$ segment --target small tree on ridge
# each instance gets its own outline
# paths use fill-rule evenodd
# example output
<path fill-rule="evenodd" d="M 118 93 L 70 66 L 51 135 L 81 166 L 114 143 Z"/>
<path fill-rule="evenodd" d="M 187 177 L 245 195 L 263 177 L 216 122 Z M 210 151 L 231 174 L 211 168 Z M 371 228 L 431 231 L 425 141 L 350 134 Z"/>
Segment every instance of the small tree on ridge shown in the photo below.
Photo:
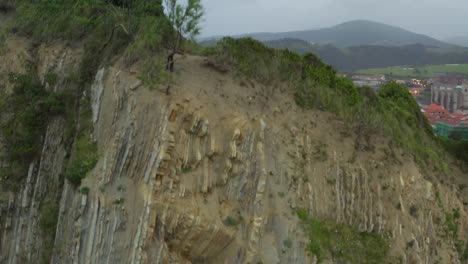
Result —
<path fill-rule="evenodd" d="M 167 17 L 174 30 L 171 35 L 171 53 L 168 55 L 167 60 L 166 69 L 172 72 L 174 64 L 174 58 L 175 54 L 181 54 L 180 48 L 186 38 L 193 40 L 198 34 L 199 36 L 201 30 L 200 23 L 204 13 L 203 7 L 200 0 L 187 0 L 186 5 L 182 5 L 179 0 L 164 0 L 164 6 Z"/>

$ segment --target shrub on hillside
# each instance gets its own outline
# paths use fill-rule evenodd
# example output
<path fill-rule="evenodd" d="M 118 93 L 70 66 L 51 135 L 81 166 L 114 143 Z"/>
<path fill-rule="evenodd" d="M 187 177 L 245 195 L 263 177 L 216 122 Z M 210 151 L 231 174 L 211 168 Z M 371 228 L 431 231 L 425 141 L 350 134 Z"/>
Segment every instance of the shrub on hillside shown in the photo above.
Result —
<path fill-rule="evenodd" d="M 8 166 L 2 169 L 2 173 L 1 178 L 4 185 L 14 185 L 26 176 L 28 165 L 32 160 L 40 154 L 42 141 L 49 119 L 54 116 L 63 114 L 65 110 L 63 95 L 58 93 L 47 92 L 37 77 L 32 74 L 15 74 L 11 73 L 9 80 L 13 85 L 13 89 L 11 93 L 5 93 L 2 95 L 3 99 L 0 109 L 2 116 L 0 123 L 0 131 L 2 137 L 7 144 L 5 144 L 6 159 Z"/>
<path fill-rule="evenodd" d="M 97 149 L 96 145 L 84 136 L 85 137 L 78 138 L 74 145 L 73 156 L 68 164 L 65 172 L 65 176 L 73 185 L 78 186 L 80 185 L 82 180 L 90 170 L 94 168 L 98 160 Z"/>
<path fill-rule="evenodd" d="M 309 243 L 306 249 L 317 258 L 318 263 L 322 263 L 325 259 L 329 259 L 339 263 L 343 262 L 350 263 L 386 263 L 389 253 L 390 246 L 387 239 L 381 235 L 374 233 L 361 232 L 355 227 L 343 224 L 338 224 L 332 221 L 322 220 L 310 217 L 303 208 L 297 211 L 300 219 L 305 226 L 307 234 L 309 237 Z"/>
<path fill-rule="evenodd" d="M 464 162 L 467 167 L 468 165 L 468 140 L 457 140 L 449 138 L 444 138 L 442 139 L 443 145 L 447 151 L 451 153 L 455 158 Z"/>

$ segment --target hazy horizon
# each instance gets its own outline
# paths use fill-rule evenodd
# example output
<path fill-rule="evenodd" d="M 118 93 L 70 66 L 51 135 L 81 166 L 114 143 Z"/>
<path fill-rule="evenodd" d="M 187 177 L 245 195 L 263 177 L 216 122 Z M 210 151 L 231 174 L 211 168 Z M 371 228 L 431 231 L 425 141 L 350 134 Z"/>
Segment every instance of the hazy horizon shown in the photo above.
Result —
<path fill-rule="evenodd" d="M 236 35 L 248 33 L 267 32 L 282 32 L 307 30 L 323 28 L 354 20 L 369 20 L 402 28 L 416 33 L 423 34 L 440 39 L 463 36 L 468 36 L 468 30 L 465 26 L 468 21 L 468 1 L 458 0 L 448 0 L 444 1 L 434 0 L 397 0 L 393 1 L 375 0 L 313 0 L 295 0 L 293 5 L 291 0 L 239 0 L 235 1 L 221 0 L 202 0 L 206 13 L 201 37 L 207 37 L 221 35 Z"/>

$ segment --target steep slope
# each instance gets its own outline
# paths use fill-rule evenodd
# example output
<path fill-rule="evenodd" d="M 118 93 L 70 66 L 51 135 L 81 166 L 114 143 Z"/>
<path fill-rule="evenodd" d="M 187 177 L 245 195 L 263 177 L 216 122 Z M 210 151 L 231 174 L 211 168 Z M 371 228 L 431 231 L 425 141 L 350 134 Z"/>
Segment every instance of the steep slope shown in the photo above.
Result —
<path fill-rule="evenodd" d="M 448 47 L 448 44 L 425 35 L 414 33 L 401 28 L 388 25 L 376 22 L 364 20 L 354 20 L 337 25 L 332 27 L 315 30 L 298 31 L 278 33 L 254 33 L 241 35 L 241 37 L 248 36 L 261 41 L 268 41 L 288 38 L 304 40 L 316 44 L 331 44 L 341 48 L 353 46 L 368 45 L 397 46 L 416 44 L 421 44 L 426 46 L 443 47 Z"/>
<path fill-rule="evenodd" d="M 98 70 L 91 90 L 94 130 L 91 136 L 98 146 L 99 162 L 81 183 L 88 191 L 81 191 L 66 180 L 58 195 L 60 203 L 51 263 L 317 263 L 317 257 L 307 251 L 312 237 L 307 226 L 296 213 L 312 218 L 343 225 L 359 232 L 384 238 L 389 247 L 388 251 L 383 246 L 383 254 L 365 256 L 372 263 L 460 263 L 453 239 L 446 235 L 446 217 L 457 207 L 459 226 L 456 239 L 466 238 L 467 214 L 462 198 L 449 179 L 440 182 L 438 172 L 422 170 L 407 153 L 394 145 L 388 136 L 377 134 L 364 141 L 366 148 L 356 147 L 358 136 L 333 114 L 316 110 L 304 110 L 294 103 L 294 91 L 288 83 L 279 82 L 266 85 L 240 76 L 234 71 L 224 73 L 201 57 L 187 56 L 177 60 L 175 78 L 169 95 L 165 94 L 166 86 L 151 90 L 138 79 L 140 70 L 137 66 L 129 67 L 120 59 Z M 54 190 L 51 186 L 59 179 L 65 147 L 63 118 L 56 118 L 49 123 L 40 160 L 32 165 L 26 183 L 19 192 L 10 194 L 0 218 L 0 263 L 34 263 L 44 250 L 38 226 L 38 213 L 43 195 Z M 69 72 L 73 72 L 82 53 L 61 43 L 52 46 L 42 45 L 36 53 L 33 49 L 11 49 L 2 59 L 19 57 L 19 53 L 36 59 L 41 79 L 51 69 L 58 74 L 57 89 L 61 89 Z M 332 246 L 322 243 L 324 263 L 335 263 L 340 257 Z M 344 256 L 363 261 L 363 256 L 357 256 L 347 250 Z M 453 178 L 462 176 L 455 166 L 452 172 Z M 371 251 L 375 244 L 366 244 Z M 28 43 L 23 39 L 12 42 Z M 366 241 L 350 240 L 359 244 Z M 3 71 L 12 70 L 4 65 Z"/>

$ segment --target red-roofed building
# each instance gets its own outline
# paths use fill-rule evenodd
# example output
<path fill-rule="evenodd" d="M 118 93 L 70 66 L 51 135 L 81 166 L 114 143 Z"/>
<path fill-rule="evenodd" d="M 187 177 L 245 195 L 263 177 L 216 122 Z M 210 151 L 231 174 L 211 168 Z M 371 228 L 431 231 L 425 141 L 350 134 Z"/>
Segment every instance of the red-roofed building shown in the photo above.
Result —
<path fill-rule="evenodd" d="M 444 118 L 450 115 L 449 111 L 447 110 L 442 106 L 437 104 L 431 104 L 429 107 L 424 110 L 424 113 L 426 117 L 427 117 L 431 124 L 431 125 L 435 126 L 437 120 L 443 119 Z"/>
<path fill-rule="evenodd" d="M 456 133 L 458 137 L 468 139 L 468 114 L 461 113 L 457 112 L 452 114 L 442 106 L 436 104 L 432 104 L 424 110 L 424 114 L 428 119 L 437 134 L 441 136 L 446 137 L 452 136 Z"/>

